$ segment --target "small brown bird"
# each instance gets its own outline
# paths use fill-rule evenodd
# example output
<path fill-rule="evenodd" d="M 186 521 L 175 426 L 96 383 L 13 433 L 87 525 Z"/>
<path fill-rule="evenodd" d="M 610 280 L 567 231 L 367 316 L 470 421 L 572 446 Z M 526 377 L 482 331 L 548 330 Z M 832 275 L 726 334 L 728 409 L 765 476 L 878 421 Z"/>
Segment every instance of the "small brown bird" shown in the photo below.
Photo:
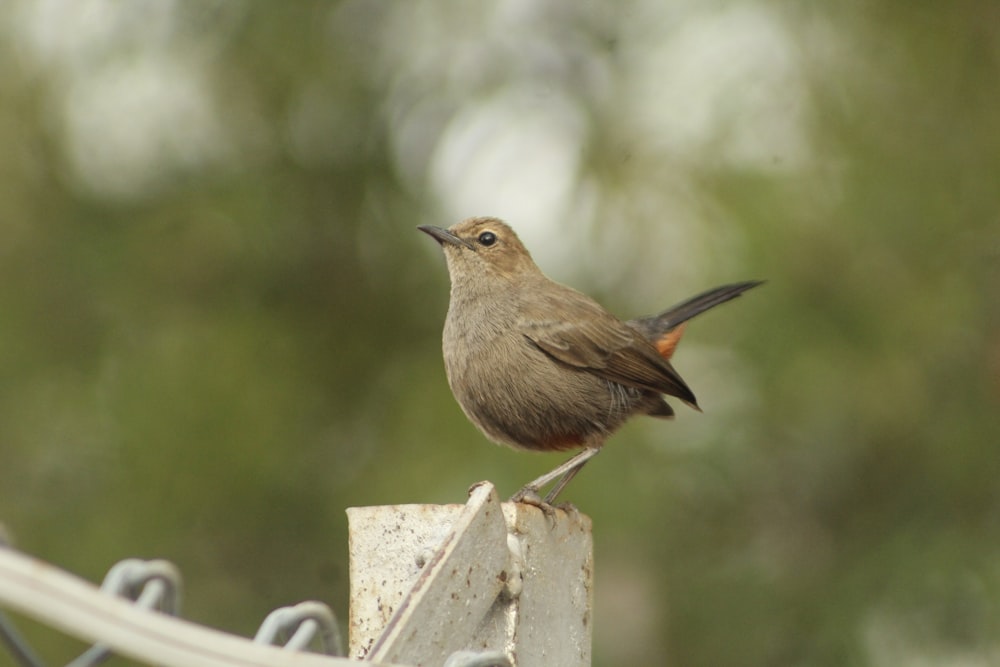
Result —
<path fill-rule="evenodd" d="M 550 505 L 583 465 L 599 451 L 607 438 L 633 415 L 642 414 L 669 419 L 675 413 L 663 395 L 674 396 L 698 410 L 695 396 L 669 361 L 683 332 L 684 323 L 696 315 L 733 298 L 763 281 L 749 281 L 718 287 L 680 303 L 656 315 L 623 322 L 586 295 L 549 279 L 541 272 L 514 231 L 500 219 L 477 216 L 445 229 L 427 225 L 418 227 L 442 244 L 451 280 L 450 304 L 443 331 L 443 355 L 450 388 L 468 418 L 490 439 L 522 450 L 545 451 L 582 450 L 567 462 L 524 486 L 511 500 L 543 505 L 537 491 L 559 478 L 543 502 Z"/>

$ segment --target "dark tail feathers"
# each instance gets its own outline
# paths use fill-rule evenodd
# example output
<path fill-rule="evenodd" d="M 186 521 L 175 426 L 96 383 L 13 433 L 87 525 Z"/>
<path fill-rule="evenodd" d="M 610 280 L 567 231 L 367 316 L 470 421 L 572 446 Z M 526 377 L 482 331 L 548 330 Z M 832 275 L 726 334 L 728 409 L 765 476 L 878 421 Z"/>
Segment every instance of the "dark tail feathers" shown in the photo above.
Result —
<path fill-rule="evenodd" d="M 746 291 L 761 284 L 766 281 L 755 280 L 726 285 L 714 288 L 670 307 L 659 314 L 632 320 L 628 323 L 651 339 L 657 337 L 703 312 L 737 297 Z"/>

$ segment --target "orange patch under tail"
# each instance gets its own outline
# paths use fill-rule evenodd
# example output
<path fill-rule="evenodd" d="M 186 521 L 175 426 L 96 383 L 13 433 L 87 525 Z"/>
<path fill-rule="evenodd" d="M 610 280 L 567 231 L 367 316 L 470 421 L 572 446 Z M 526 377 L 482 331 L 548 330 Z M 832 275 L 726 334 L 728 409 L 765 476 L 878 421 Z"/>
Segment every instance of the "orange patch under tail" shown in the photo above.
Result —
<path fill-rule="evenodd" d="M 669 360 L 671 359 L 680 340 L 684 332 L 685 324 L 683 323 L 668 331 L 655 340 L 654 344 L 658 352 L 664 359 Z"/>

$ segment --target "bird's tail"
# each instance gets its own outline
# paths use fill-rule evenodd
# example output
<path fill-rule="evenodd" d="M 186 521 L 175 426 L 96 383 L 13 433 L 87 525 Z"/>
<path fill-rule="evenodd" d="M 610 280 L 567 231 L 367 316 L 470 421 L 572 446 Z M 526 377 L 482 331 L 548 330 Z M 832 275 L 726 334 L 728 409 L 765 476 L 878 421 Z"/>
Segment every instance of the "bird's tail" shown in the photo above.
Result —
<path fill-rule="evenodd" d="M 688 320 L 703 312 L 737 297 L 746 291 L 763 283 L 755 280 L 720 286 L 702 293 L 670 307 L 658 314 L 629 321 L 630 325 L 639 331 L 656 346 L 661 356 L 669 360 L 683 333 L 683 324 Z"/>

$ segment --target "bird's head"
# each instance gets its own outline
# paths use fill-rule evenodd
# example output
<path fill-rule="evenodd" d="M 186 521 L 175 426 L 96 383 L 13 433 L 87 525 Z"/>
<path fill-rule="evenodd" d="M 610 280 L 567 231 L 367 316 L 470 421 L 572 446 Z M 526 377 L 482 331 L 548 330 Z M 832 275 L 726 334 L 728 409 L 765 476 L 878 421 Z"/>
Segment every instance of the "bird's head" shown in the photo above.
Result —
<path fill-rule="evenodd" d="M 474 281 L 478 278 L 510 280 L 519 275 L 534 274 L 539 272 L 528 251 L 512 228 L 499 219 L 490 217 L 478 217 L 465 220 L 447 229 L 423 224 L 417 228 L 437 240 L 443 248 L 453 284 L 462 281 Z"/>

